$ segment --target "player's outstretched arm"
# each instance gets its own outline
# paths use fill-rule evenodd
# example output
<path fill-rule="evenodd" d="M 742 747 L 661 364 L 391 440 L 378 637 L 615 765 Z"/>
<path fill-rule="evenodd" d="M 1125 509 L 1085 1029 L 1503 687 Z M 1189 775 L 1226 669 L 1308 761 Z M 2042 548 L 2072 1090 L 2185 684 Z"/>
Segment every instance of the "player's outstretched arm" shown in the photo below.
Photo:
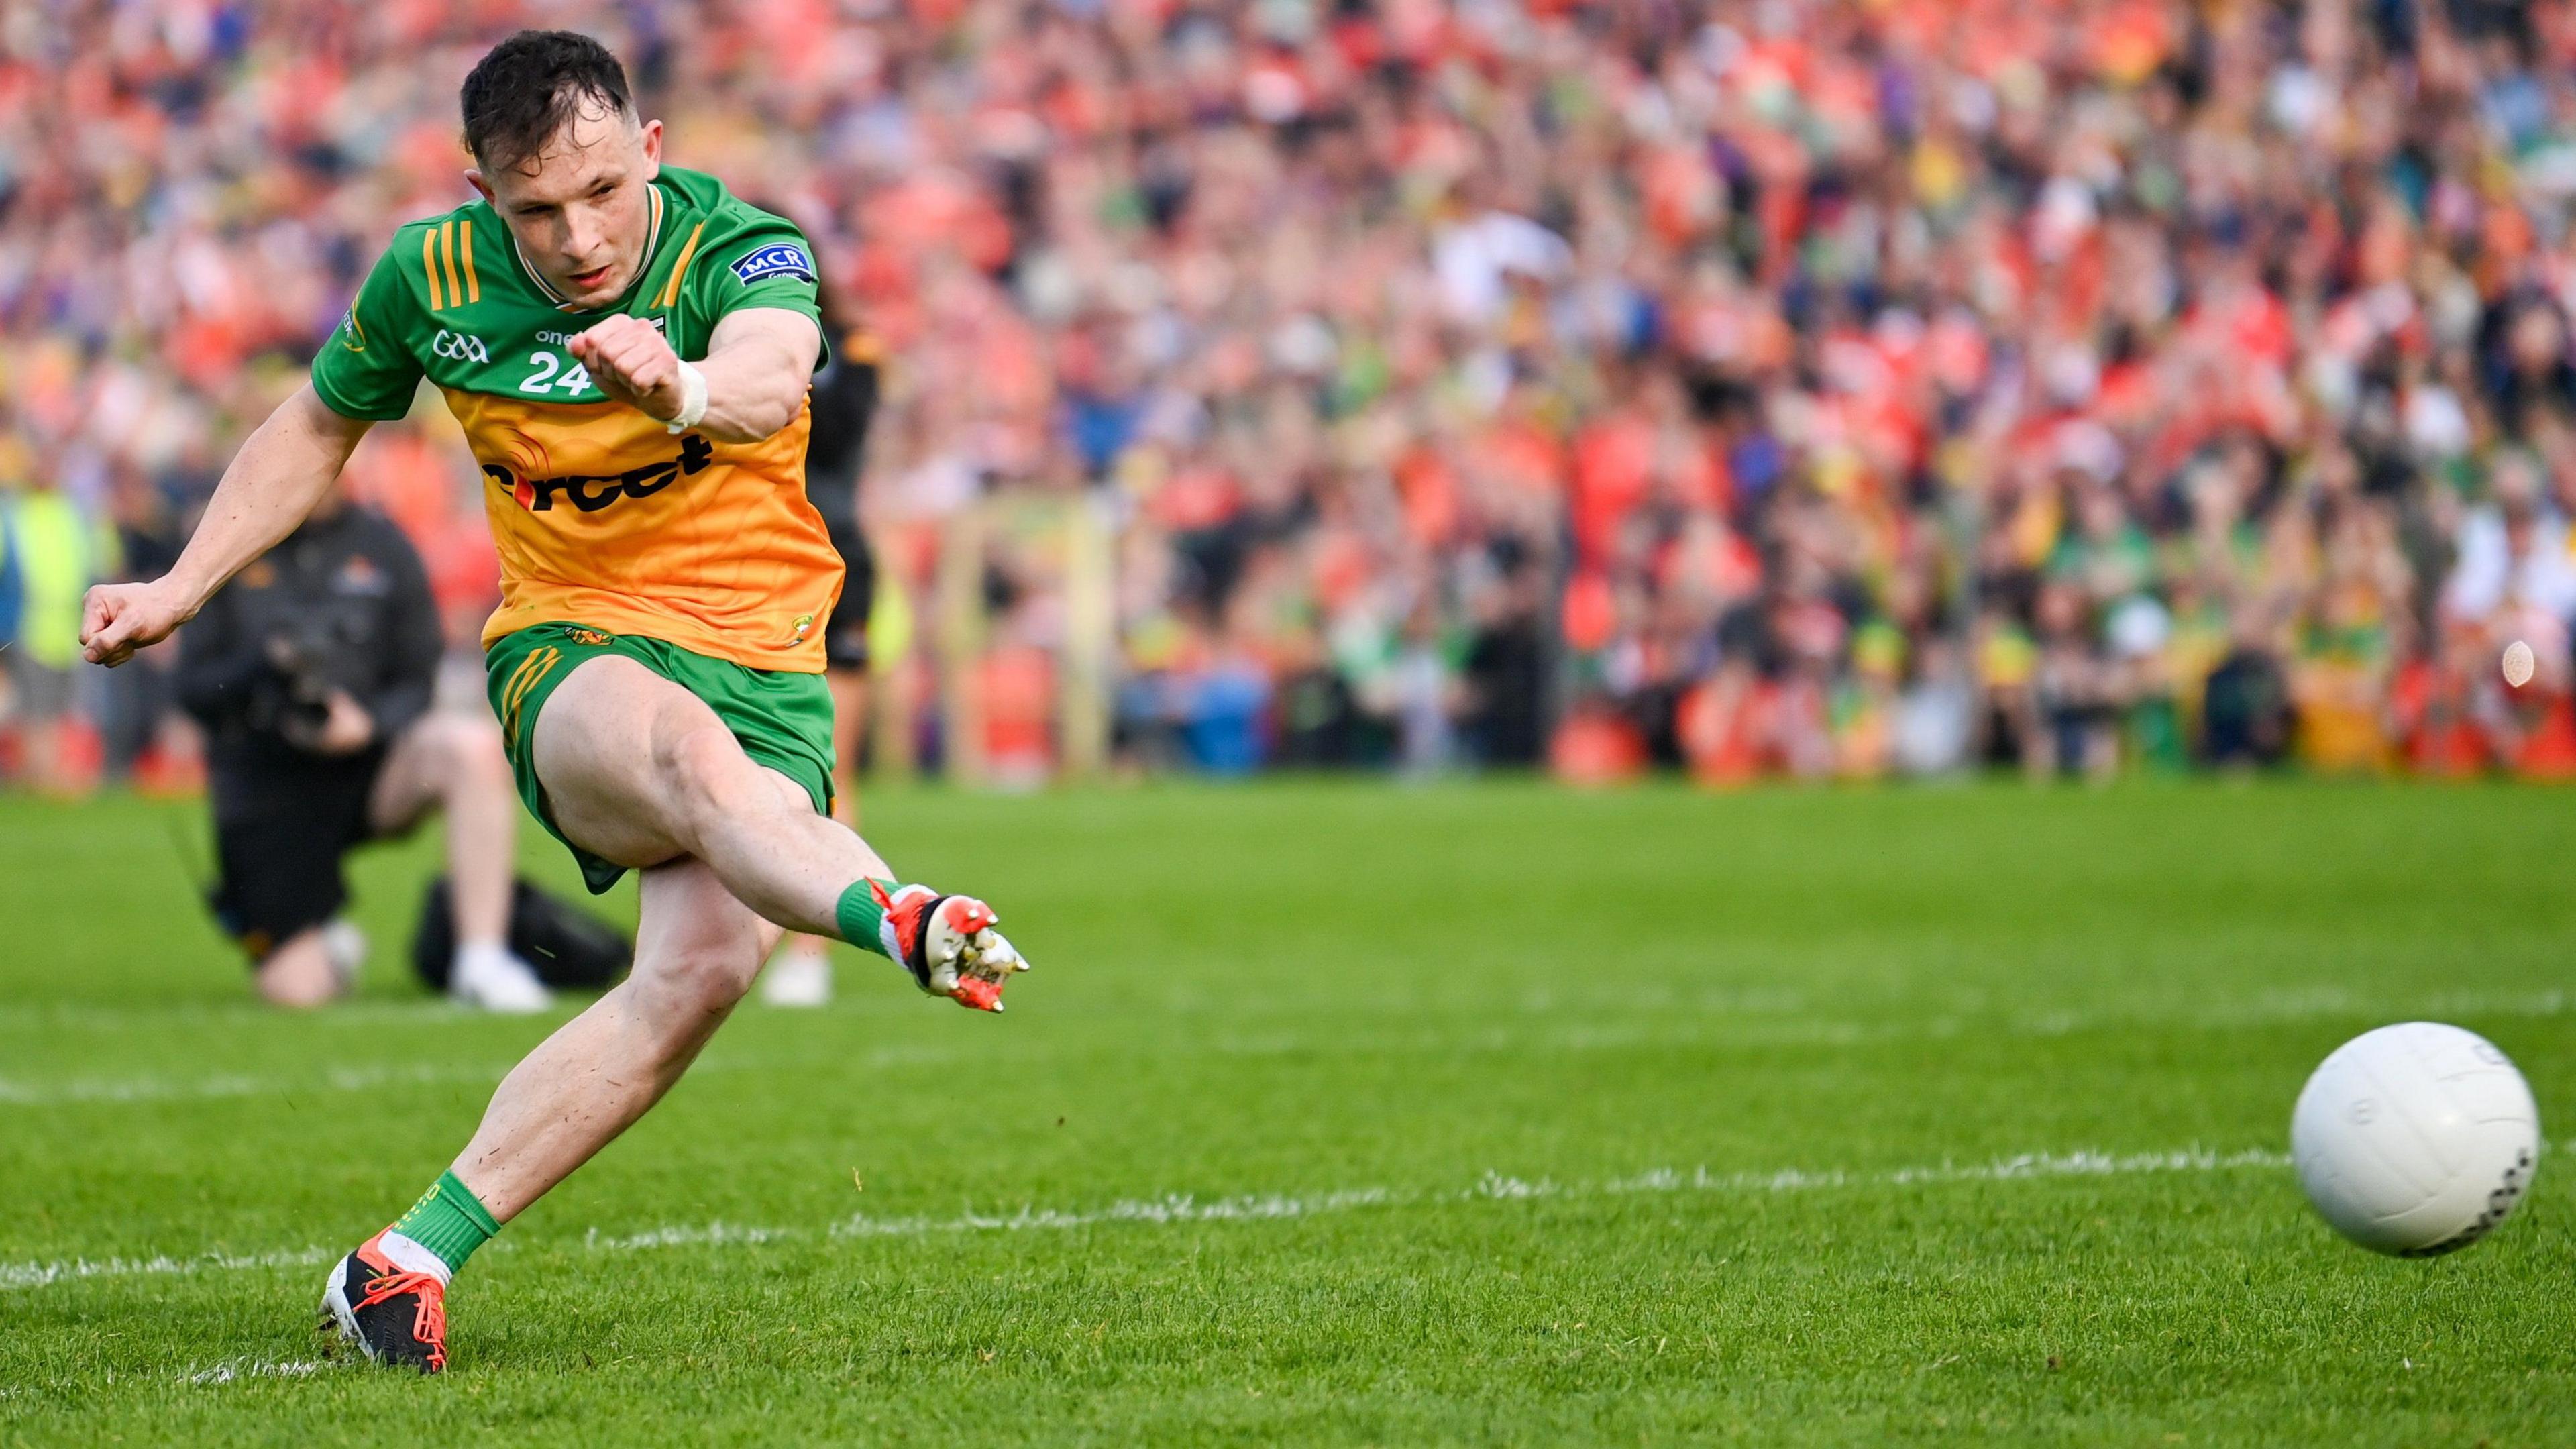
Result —
<path fill-rule="evenodd" d="M 568 349 L 603 392 L 675 427 L 733 443 L 756 442 L 789 425 L 804 402 L 822 341 L 818 326 L 803 314 L 782 308 L 748 307 L 725 314 L 711 333 L 707 357 L 695 363 L 682 363 L 663 334 L 641 318 L 623 314 L 606 319 L 573 339 Z"/>
<path fill-rule="evenodd" d="M 81 637 L 86 660 L 113 667 L 164 637 L 194 615 L 226 580 L 279 543 L 315 508 L 371 424 L 339 414 L 323 402 L 308 383 L 278 407 L 244 443 L 225 472 L 185 550 L 169 572 L 152 582 L 103 585 L 90 590 L 85 601 Z"/>

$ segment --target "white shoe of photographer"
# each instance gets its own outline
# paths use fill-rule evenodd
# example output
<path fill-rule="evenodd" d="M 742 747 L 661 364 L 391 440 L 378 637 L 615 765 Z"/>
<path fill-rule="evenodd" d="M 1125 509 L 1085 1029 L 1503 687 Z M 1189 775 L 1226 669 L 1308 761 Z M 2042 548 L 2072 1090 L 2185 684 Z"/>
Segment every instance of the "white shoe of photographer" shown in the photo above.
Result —
<path fill-rule="evenodd" d="M 449 998 L 461 1006 L 500 1013 L 519 1014 L 546 1011 L 552 1004 L 552 994 L 538 979 L 531 968 L 502 945 L 478 943 L 458 947 L 449 985 Z"/>
<path fill-rule="evenodd" d="M 323 927 L 322 947 L 337 988 L 335 994 L 344 995 L 353 990 L 369 951 L 369 943 L 363 932 L 345 917 L 335 917 Z"/>
<path fill-rule="evenodd" d="M 793 1008 L 818 1008 L 830 1003 L 833 987 L 833 967 L 826 950 L 817 944 L 791 937 L 773 958 L 760 980 L 761 999 L 767 1006 Z"/>

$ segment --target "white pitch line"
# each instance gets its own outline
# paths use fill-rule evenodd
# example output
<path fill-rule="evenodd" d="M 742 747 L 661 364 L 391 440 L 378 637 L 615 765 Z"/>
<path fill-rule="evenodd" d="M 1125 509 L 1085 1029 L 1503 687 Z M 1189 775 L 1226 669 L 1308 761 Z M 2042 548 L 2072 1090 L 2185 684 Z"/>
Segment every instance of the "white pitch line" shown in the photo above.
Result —
<path fill-rule="evenodd" d="M 595 1227 L 576 1239 L 523 1243 L 533 1249 L 570 1245 L 598 1253 L 706 1247 L 751 1247 L 816 1240 L 1064 1230 L 1127 1224 L 1153 1226 L 1288 1220 L 1364 1209 L 1481 1202 L 1564 1201 L 1681 1193 L 1776 1194 L 1843 1188 L 1890 1187 L 2287 1168 L 2290 1158 L 2276 1150 L 2186 1150 L 2154 1153 L 2026 1153 L 1973 1164 L 1942 1163 L 1875 1170 L 1787 1168 L 1761 1172 L 1661 1168 L 1599 1181 L 1530 1180 L 1490 1170 L 1465 1187 L 1443 1191 L 1372 1187 L 1308 1194 L 1251 1194 L 1206 1198 L 1191 1194 L 1119 1200 L 1093 1208 L 1021 1207 L 1005 1211 L 894 1217 L 851 1216 L 820 1229 L 713 1222 L 610 1235 Z M 248 1255 L 209 1253 L 188 1257 L 112 1258 L 0 1264 L 0 1290 L 21 1290 L 89 1279 L 259 1270 L 318 1264 L 334 1256 L 328 1249 L 309 1248 Z"/>
<path fill-rule="evenodd" d="M 1428 1201 L 1460 1200 L 1465 1194 L 1425 1194 L 1403 1189 L 1358 1188 L 1304 1196 L 1277 1194 L 1240 1195 L 1205 1200 L 1184 1193 L 1149 1199 L 1123 1199 L 1093 1210 L 1071 1210 L 1025 1206 L 1005 1214 L 967 1212 L 951 1217 L 872 1218 L 861 1213 L 833 1225 L 829 1230 L 833 1237 L 915 1236 L 948 1232 L 1059 1230 L 1118 1223 L 1161 1225 L 1272 1220 L 1303 1217 L 1369 1207 L 1408 1205 Z"/>
<path fill-rule="evenodd" d="M 203 1253 L 187 1257 L 157 1255 L 147 1258 L 81 1258 L 43 1262 L 0 1263 L 0 1290 L 18 1290 L 86 1279 L 155 1275 L 186 1275 L 212 1271 L 245 1271 L 320 1264 L 335 1256 L 330 1250 L 317 1247 L 250 1254 Z"/>
<path fill-rule="evenodd" d="M 308 1376 L 330 1367 L 322 1361 L 300 1360 L 226 1360 L 211 1367 L 181 1374 L 182 1381 L 193 1386 L 219 1385 L 240 1379 L 266 1377 L 294 1378 Z"/>
<path fill-rule="evenodd" d="M 671 1226 L 625 1235 L 603 1235 L 595 1225 L 580 1240 L 585 1249 L 605 1251 L 646 1250 L 675 1247 L 753 1245 L 792 1240 L 806 1236 L 802 1229 L 732 1225 L 720 1220 L 703 1226 Z"/>
<path fill-rule="evenodd" d="M 1490 1170 L 1469 1187 L 1436 1193 L 1380 1188 L 1344 1190 L 1314 1196 L 1254 1195 L 1203 1200 L 1191 1195 L 1114 1202 L 1099 1209 L 1071 1211 L 1030 1206 L 1006 1213 L 965 1212 L 951 1217 L 871 1218 L 860 1214 L 832 1226 L 834 1237 L 904 1236 L 991 1231 L 1062 1230 L 1121 1223 L 1172 1224 L 1298 1218 L 1369 1207 L 1485 1201 L 1564 1200 L 1661 1193 L 1783 1193 L 1842 1187 L 1901 1186 L 2170 1172 L 2208 1172 L 2289 1166 L 2288 1155 L 2263 1149 L 2224 1153 L 2192 1151 L 2120 1155 L 2092 1152 L 2023 1154 L 1974 1165 L 1945 1164 L 1870 1171 L 1789 1169 L 1714 1173 L 1704 1166 L 1685 1171 L 1663 1167 L 1621 1178 L 1563 1183 L 1547 1178 L 1531 1181 Z"/>

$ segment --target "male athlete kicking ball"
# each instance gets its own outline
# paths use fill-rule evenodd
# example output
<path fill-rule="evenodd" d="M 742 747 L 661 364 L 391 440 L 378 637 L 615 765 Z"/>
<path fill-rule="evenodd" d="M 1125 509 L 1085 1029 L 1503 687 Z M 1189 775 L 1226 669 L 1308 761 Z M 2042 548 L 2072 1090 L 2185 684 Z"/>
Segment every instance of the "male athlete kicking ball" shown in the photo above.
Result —
<path fill-rule="evenodd" d="M 418 1203 L 334 1268 L 324 1294 L 325 1321 L 377 1360 L 445 1368 L 445 1287 L 473 1250 L 642 1115 L 675 1082 L 752 983 L 783 928 L 834 935 L 900 961 L 925 990 L 996 1011 L 1003 978 L 1024 966 L 982 901 L 903 884 L 858 836 L 829 819 L 833 729 L 822 630 L 842 582 L 841 566 L 803 486 L 808 382 L 823 348 L 811 254 L 789 223 L 736 201 L 712 177 L 662 166 L 662 124 L 638 120 L 621 66 L 595 40 L 563 32 L 522 32 L 490 51 L 463 83 L 461 102 L 477 203 L 401 229 L 316 361 L 311 381 L 244 442 L 179 562 L 159 581 L 92 590 L 82 631 L 87 658 L 111 666 L 178 627 L 230 576 L 277 543 L 313 508 L 372 422 L 403 416 L 423 375 L 443 392 L 485 474 L 487 509 L 502 562 L 502 604 L 484 630 L 491 695 L 522 796 L 537 818 L 572 849 L 594 891 L 641 869 L 640 927 L 631 977 L 549 1038 L 504 1079 L 469 1145 Z"/>

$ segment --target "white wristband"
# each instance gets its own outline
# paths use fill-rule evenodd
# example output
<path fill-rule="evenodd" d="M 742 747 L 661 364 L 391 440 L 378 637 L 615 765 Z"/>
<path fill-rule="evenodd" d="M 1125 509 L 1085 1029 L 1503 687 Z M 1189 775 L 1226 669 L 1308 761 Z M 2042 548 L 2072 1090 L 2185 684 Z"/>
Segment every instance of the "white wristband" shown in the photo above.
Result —
<path fill-rule="evenodd" d="M 682 400 L 679 412 L 666 423 L 666 432 L 678 435 L 696 426 L 706 414 L 709 401 L 708 385 L 701 371 L 685 360 L 677 363 Z"/>

